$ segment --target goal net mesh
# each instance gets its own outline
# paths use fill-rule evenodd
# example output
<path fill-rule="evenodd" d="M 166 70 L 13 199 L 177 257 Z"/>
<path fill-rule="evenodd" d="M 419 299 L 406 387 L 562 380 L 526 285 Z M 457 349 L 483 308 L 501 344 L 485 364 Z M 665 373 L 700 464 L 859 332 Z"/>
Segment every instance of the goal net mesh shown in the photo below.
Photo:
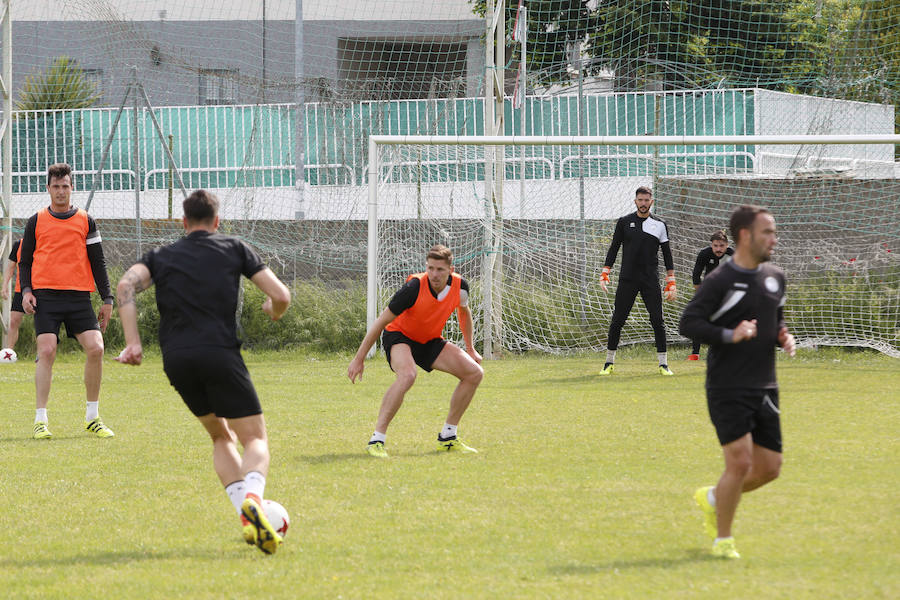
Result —
<path fill-rule="evenodd" d="M 679 292 L 677 301 L 663 303 L 669 340 L 681 340 L 676 329 L 681 312 L 693 293 L 692 274 L 698 252 L 707 246 L 712 233 L 727 228 L 731 210 L 747 202 L 769 208 L 777 220 L 779 241 L 772 261 L 785 270 L 788 282 L 787 320 L 801 344 L 867 346 L 900 357 L 900 219 L 896 210 L 900 184 L 896 179 L 756 174 L 751 168 L 720 167 L 721 173 L 711 173 L 705 160 L 743 151 L 728 147 L 660 148 L 612 146 L 504 146 L 501 151 L 505 164 L 502 198 L 487 199 L 483 182 L 485 165 L 494 159 L 493 147 L 462 145 L 381 145 L 379 154 L 377 282 L 380 308 L 410 273 L 422 270 L 426 250 L 437 242 L 453 249 L 457 271 L 470 282 L 475 323 L 480 326 L 488 309 L 493 347 L 511 351 L 573 352 L 605 349 L 622 252 L 613 268 L 611 293 L 601 291 L 599 277 L 617 218 L 634 211 L 634 191 L 640 184 L 654 187 L 654 214 L 667 223 Z M 622 332 L 622 343 L 654 341 L 647 313 L 637 301 Z M 558 165 L 578 161 L 582 168 L 569 170 Z M 811 144 L 806 149 L 813 156 L 826 151 Z M 491 286 L 490 309 L 486 300 L 486 284 Z M 485 335 L 484 327 L 476 327 L 478 339 Z M 839 154 L 852 150 L 829 149 Z"/>

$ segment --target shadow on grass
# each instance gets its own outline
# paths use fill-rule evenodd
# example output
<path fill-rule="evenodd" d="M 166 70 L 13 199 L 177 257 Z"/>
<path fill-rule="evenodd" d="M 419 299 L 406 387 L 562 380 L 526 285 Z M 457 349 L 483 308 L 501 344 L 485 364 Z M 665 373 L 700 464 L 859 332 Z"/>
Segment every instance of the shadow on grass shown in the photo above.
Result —
<path fill-rule="evenodd" d="M 579 576 L 603 573 L 618 570 L 648 568 L 669 568 L 685 564 L 707 562 L 719 560 L 703 550 L 697 548 L 686 550 L 684 556 L 676 557 L 643 558 L 632 560 L 613 560 L 589 564 L 578 564 L 556 565 L 548 567 L 548 573 L 555 576 Z"/>
<path fill-rule="evenodd" d="M 168 551 L 150 551 L 130 550 L 90 553 L 82 555 L 60 556 L 44 556 L 24 558 L 8 558 L 0 559 L 0 569 L 13 568 L 43 568 L 49 566 L 59 566 L 63 567 L 83 565 L 87 566 L 129 564 L 139 561 L 150 561 L 171 560 L 182 561 L 187 558 L 203 560 L 216 561 L 231 555 L 238 556 L 239 552 L 235 551 L 224 555 L 221 548 L 198 549 L 175 549 Z M 243 545 L 239 550 L 244 550 Z"/>
<path fill-rule="evenodd" d="M 302 455 L 299 457 L 301 461 L 311 464 L 328 464 L 337 462 L 354 460 L 359 461 L 367 461 L 378 460 L 361 451 L 360 452 L 340 453 L 334 453 L 318 455 Z"/>

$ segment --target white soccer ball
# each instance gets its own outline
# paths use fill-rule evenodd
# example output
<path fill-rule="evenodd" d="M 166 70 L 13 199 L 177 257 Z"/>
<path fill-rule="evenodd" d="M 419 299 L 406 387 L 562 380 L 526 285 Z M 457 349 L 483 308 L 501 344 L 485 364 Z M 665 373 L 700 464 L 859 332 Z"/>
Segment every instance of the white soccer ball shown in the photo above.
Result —
<path fill-rule="evenodd" d="M 290 525 L 290 520 L 289 515 L 285 508 L 276 501 L 265 499 L 262 507 L 267 519 L 283 539 Z"/>
<path fill-rule="evenodd" d="M 17 360 L 17 355 L 15 351 L 11 348 L 5 348 L 0 351 L 0 363 L 15 363 Z"/>

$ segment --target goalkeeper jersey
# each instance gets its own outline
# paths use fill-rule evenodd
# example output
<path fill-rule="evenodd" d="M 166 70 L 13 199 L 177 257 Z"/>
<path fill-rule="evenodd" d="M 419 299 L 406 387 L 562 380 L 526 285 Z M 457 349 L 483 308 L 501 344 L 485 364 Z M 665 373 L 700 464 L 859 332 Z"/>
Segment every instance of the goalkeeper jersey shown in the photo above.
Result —
<path fill-rule="evenodd" d="M 785 277 L 783 271 L 770 263 L 763 263 L 753 270 L 743 269 L 730 260 L 707 275 L 694 297 L 685 308 L 681 318 L 679 330 L 686 337 L 709 345 L 706 385 L 708 389 L 740 388 L 745 389 L 777 389 L 775 369 L 775 351 L 779 329 L 785 326 L 783 308 L 786 300 L 785 289 Z M 736 344 L 731 342 L 734 328 L 742 321 L 757 319 L 757 337 Z"/>
<path fill-rule="evenodd" d="M 622 247 L 622 263 L 619 276 L 620 280 L 626 280 L 659 283 L 658 262 L 658 255 L 661 249 L 666 270 L 674 270 L 674 264 L 669 243 L 668 231 L 665 222 L 652 215 L 642 218 L 636 212 L 618 219 L 611 244 L 604 265 L 612 267 L 615 262 L 620 246 Z"/>

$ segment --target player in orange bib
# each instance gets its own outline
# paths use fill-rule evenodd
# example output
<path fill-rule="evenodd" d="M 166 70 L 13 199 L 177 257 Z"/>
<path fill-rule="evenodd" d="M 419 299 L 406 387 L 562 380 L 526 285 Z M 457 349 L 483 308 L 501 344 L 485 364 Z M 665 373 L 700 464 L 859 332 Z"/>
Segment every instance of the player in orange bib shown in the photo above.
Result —
<path fill-rule="evenodd" d="M 412 274 L 368 330 L 348 368 L 348 376 L 353 383 L 362 379 L 365 357 L 380 335 L 389 365 L 397 377 L 383 397 L 374 432 L 367 447 L 368 454 L 381 458 L 389 457 L 384 447 L 387 428 L 402 404 L 405 394 L 416 381 L 417 365 L 426 371 L 436 369 L 453 375 L 460 380 L 451 397 L 447 419 L 438 437 L 438 447 L 440 451 L 478 452 L 462 442 L 457 435 L 457 427 L 483 377 L 482 358 L 474 347 L 472 317 L 468 304 L 468 283 L 454 272 L 451 250 L 443 245 L 435 245 L 426 254 L 426 273 Z M 466 352 L 442 337 L 443 328 L 455 309 L 466 347 Z"/>
<path fill-rule="evenodd" d="M 50 439 L 52 435 L 48 428 L 47 409 L 60 328 L 64 324 L 68 336 L 77 339 L 86 354 L 84 377 L 87 401 L 85 416 L 85 429 L 97 437 L 108 438 L 115 436 L 112 430 L 104 424 L 99 415 L 99 404 L 104 346 L 102 335 L 109 323 L 113 303 L 99 231 L 93 219 L 84 210 L 71 206 L 72 168 L 64 163 L 49 165 L 47 187 L 50 197 L 50 205 L 32 216 L 26 223 L 18 266 L 24 312 L 34 315 L 37 352 L 37 362 L 35 374 L 36 410 L 33 434 L 34 439 Z M 103 300 L 97 315 L 92 311 L 91 294 L 96 290 Z"/>

